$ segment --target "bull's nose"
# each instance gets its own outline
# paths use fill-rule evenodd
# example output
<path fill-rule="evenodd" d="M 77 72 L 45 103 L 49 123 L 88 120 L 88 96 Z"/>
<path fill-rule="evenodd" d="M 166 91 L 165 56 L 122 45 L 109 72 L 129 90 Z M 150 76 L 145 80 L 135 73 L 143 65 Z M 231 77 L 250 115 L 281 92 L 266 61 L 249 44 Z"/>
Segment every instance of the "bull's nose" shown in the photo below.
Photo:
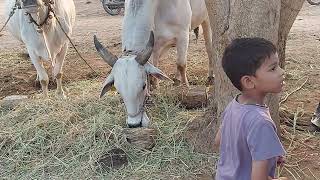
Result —
<path fill-rule="evenodd" d="M 128 116 L 127 119 L 127 126 L 130 128 L 144 127 L 148 127 L 149 121 L 149 119 L 146 113 L 147 112 L 144 112 L 135 117 Z"/>
<path fill-rule="evenodd" d="M 127 122 L 127 126 L 130 128 L 135 128 L 142 127 L 142 123 L 143 115 L 142 113 L 134 117 L 128 116 Z"/>
<path fill-rule="evenodd" d="M 131 128 L 138 128 L 142 127 L 142 122 L 141 122 L 137 124 L 128 124 L 128 127 Z"/>

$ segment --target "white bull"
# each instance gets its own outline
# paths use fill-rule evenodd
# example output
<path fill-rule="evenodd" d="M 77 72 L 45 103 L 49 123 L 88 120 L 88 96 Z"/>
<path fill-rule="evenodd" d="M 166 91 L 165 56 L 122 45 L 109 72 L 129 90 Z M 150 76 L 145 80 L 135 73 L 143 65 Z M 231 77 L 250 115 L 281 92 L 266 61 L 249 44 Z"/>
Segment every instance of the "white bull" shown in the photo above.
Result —
<path fill-rule="evenodd" d="M 57 95 L 64 98 L 65 96 L 62 86 L 62 68 L 68 47 L 68 40 L 63 30 L 70 36 L 72 32 L 72 28 L 75 21 L 75 8 L 73 0 L 6 0 L 6 15 L 9 16 L 9 14 L 16 3 L 21 7 L 21 9 L 17 9 L 8 24 L 9 30 L 13 36 L 25 44 L 31 60 L 37 72 L 37 78 L 40 82 L 43 93 L 46 98 L 48 95 L 48 89 L 49 77 L 43 65 L 43 60 L 52 62 L 54 79 L 56 79 L 57 87 Z M 50 8 L 52 8 L 57 17 L 60 22 L 62 27 L 59 26 L 58 22 Z M 33 24 L 29 22 L 34 21 Z"/>
<path fill-rule="evenodd" d="M 128 116 L 127 121 L 128 127 L 148 126 L 149 119 L 144 111 L 144 104 L 147 93 L 146 86 L 148 74 L 159 79 L 170 79 L 156 67 L 159 59 L 161 55 L 172 46 L 177 46 L 177 68 L 176 79 L 181 80 L 182 83 L 188 85 L 188 81 L 186 75 L 186 68 L 187 52 L 189 40 L 189 31 L 201 25 L 204 33 L 206 47 L 209 58 L 209 79 L 213 78 L 211 31 L 207 11 L 204 0 L 126 0 L 125 5 L 125 14 L 123 22 L 122 41 L 123 56 L 119 58 L 113 55 L 106 49 L 95 39 L 95 44 L 97 49 L 107 63 L 113 67 L 111 72 L 105 81 L 101 96 L 109 90 L 113 84 L 124 100 Z M 146 50 L 145 50 L 149 35 L 153 29 L 154 38 L 152 34 Z M 146 62 L 151 55 L 151 61 L 155 66 Z M 140 58 L 141 54 L 149 54 L 144 58 Z M 156 81 L 153 85 L 157 85 Z"/>

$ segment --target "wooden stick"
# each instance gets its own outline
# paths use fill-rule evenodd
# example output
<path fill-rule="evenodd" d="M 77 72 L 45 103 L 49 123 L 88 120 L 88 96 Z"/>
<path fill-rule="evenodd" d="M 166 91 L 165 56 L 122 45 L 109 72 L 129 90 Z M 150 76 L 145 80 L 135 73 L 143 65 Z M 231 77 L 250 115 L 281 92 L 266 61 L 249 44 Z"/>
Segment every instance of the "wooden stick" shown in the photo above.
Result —
<path fill-rule="evenodd" d="M 307 144 L 298 140 L 294 141 L 295 137 L 294 136 L 291 140 L 291 138 L 288 138 L 284 136 L 282 137 L 290 141 L 291 143 L 296 142 L 297 142 L 313 150 L 316 150 L 315 147 Z"/>
<path fill-rule="evenodd" d="M 319 180 L 309 168 L 307 168 L 313 177 L 317 180 Z"/>
<path fill-rule="evenodd" d="M 281 105 L 283 103 L 287 100 L 289 96 L 290 96 L 302 88 L 307 82 L 309 78 L 307 76 L 307 79 L 297 88 L 285 96 L 284 99 L 281 100 L 279 104 Z"/>

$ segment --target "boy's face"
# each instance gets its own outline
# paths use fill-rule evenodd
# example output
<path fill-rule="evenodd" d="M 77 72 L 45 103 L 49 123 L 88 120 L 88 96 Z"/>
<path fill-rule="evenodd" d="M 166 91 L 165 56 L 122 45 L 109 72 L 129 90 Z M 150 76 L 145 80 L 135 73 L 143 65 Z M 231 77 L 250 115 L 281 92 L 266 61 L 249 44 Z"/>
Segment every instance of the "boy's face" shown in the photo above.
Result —
<path fill-rule="evenodd" d="M 254 87 L 258 92 L 263 93 L 277 93 L 281 92 L 282 89 L 284 84 L 284 70 L 280 68 L 278 55 L 279 54 L 275 53 L 265 60 L 264 62 L 256 72 L 255 76 L 253 76 L 252 80 L 254 84 Z"/>

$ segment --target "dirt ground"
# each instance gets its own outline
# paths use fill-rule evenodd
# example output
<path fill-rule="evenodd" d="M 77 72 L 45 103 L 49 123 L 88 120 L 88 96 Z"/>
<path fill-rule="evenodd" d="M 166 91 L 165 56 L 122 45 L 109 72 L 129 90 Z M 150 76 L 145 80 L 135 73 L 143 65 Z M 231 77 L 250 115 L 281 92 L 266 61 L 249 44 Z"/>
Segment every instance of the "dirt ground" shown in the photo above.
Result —
<path fill-rule="evenodd" d="M 318 61 L 320 57 L 320 7 L 305 4 L 292 28 L 288 39 L 287 48 L 286 71 L 286 83 L 285 90 L 282 96 L 284 98 L 291 92 L 293 92 L 281 106 L 283 120 L 282 132 L 285 146 L 288 152 L 288 164 L 284 169 L 284 174 L 289 176 L 293 179 L 320 179 L 320 160 L 319 135 L 315 135 L 306 131 L 308 125 L 314 111 L 320 99 L 320 65 Z M 99 0 L 76 0 L 77 19 L 72 39 L 83 56 L 94 69 L 99 72 L 106 72 L 110 68 L 101 61 L 96 52 L 93 45 L 93 35 L 97 35 L 100 40 L 116 54 L 120 54 L 121 50 L 121 16 L 108 16 L 103 9 Z M 13 38 L 6 28 L 0 37 L 0 75 L 0 98 L 10 95 L 17 94 L 33 94 L 39 92 L 39 87 L 34 87 L 34 81 L 36 76 L 36 72 L 29 59 L 25 56 L 26 50 L 24 45 Z M 202 35 L 197 44 L 191 39 L 188 55 L 188 74 L 191 84 L 204 84 L 206 77 L 207 63 L 207 56 L 205 52 L 203 36 Z M 69 48 L 69 50 L 64 68 L 64 84 L 83 79 L 93 78 L 91 69 L 78 57 L 73 48 Z M 159 67 L 166 73 L 170 75 L 174 73 L 175 68 L 174 63 L 175 51 L 171 50 L 162 60 Z M 3 14 L 4 10 L 4 2 L 0 1 L 0 26 L 2 26 L 6 18 Z M 296 128 L 298 131 L 294 133 L 292 125 L 295 116 L 298 124 Z M 46 66 L 50 73 L 50 62 Z M 103 79 L 105 75 L 100 75 L 97 79 Z"/>

